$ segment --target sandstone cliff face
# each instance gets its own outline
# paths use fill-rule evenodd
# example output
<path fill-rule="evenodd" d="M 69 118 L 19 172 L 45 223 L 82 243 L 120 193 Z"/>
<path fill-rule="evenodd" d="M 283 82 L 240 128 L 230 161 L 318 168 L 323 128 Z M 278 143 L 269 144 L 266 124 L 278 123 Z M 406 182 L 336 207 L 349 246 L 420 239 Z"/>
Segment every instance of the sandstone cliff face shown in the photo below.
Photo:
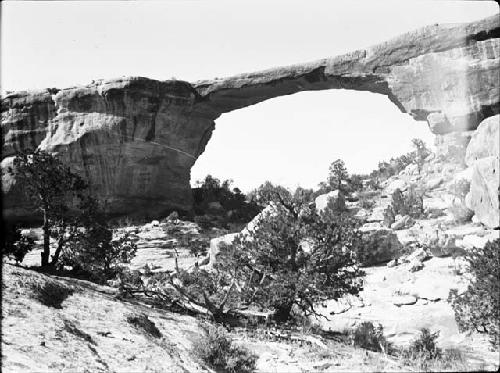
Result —
<path fill-rule="evenodd" d="M 157 81 L 144 78 L 128 78 L 97 82 L 87 86 L 60 90 L 52 89 L 36 92 L 19 92 L 8 95 L 2 100 L 2 167 L 8 165 L 16 151 L 38 148 L 59 152 L 72 168 L 87 178 L 97 196 L 106 201 L 110 212 L 118 214 L 138 213 L 155 217 L 170 209 L 189 210 L 191 206 L 190 169 L 205 147 L 214 128 L 214 120 L 222 114 L 272 98 L 307 90 L 342 89 L 365 90 L 384 94 L 403 111 L 422 121 L 426 120 L 435 134 L 475 129 L 482 120 L 499 112 L 500 21 L 496 16 L 473 23 L 458 25 L 434 25 L 402 36 L 374 47 L 319 61 L 191 84 L 183 81 Z M 32 214 L 14 181 L 4 176 L 4 216 L 8 218 L 28 217 Z"/>
<path fill-rule="evenodd" d="M 472 167 L 472 178 L 470 187 L 470 191 L 467 197 L 467 205 L 473 211 L 480 222 L 491 228 L 495 228 L 500 226 L 500 208 L 499 204 L 500 192 L 500 114 L 484 120 L 478 127 L 471 139 L 466 152 L 466 162 L 468 166 Z"/>
<path fill-rule="evenodd" d="M 154 216 L 172 209 L 189 209 L 191 204 L 191 193 L 189 187 L 190 169 L 209 138 L 203 134 L 212 132 L 213 121 L 193 113 L 192 106 L 199 94 L 187 83 L 174 81 L 160 82 L 142 78 L 128 78 L 96 83 L 83 88 L 72 88 L 59 91 L 48 91 L 39 93 L 35 96 L 29 93 L 19 93 L 5 97 L 2 127 L 4 131 L 2 168 L 8 165 L 16 151 L 32 149 L 37 147 L 59 153 L 70 166 L 89 181 L 93 193 L 105 202 L 110 212 L 117 214 L 139 214 Z M 3 186 L 7 193 L 4 199 L 4 216 L 27 217 L 31 213 L 22 202 L 23 196 L 15 182 L 4 175 Z"/>

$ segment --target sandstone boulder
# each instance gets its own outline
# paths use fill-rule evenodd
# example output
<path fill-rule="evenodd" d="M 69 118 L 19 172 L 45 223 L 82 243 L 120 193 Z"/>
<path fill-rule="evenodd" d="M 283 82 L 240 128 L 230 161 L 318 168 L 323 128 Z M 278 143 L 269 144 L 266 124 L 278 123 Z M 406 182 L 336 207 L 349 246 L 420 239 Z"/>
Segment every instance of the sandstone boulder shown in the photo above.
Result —
<path fill-rule="evenodd" d="M 466 200 L 468 208 L 472 210 L 479 221 L 488 227 L 495 228 L 500 226 L 499 194 L 500 182 L 500 169 L 498 157 L 488 157 L 477 160 L 473 164 L 473 175 L 469 193 Z"/>
<path fill-rule="evenodd" d="M 395 179 L 389 183 L 385 189 L 386 194 L 391 195 L 397 189 L 401 190 L 403 193 L 408 187 L 408 185 L 406 181 L 402 179 Z"/>
<path fill-rule="evenodd" d="M 338 190 L 334 190 L 316 197 L 315 202 L 316 210 L 319 212 L 323 211 L 327 206 L 329 202 L 333 203 L 340 209 L 345 208 L 346 204 L 344 195 Z"/>
<path fill-rule="evenodd" d="M 496 115 L 481 122 L 474 134 L 467 148 L 466 157 L 467 164 L 472 167 L 472 176 L 471 180 L 470 191 L 466 199 L 467 207 L 474 211 L 476 219 L 488 227 L 494 228 L 500 226 L 499 194 L 500 188 L 500 120 L 500 115 Z"/>
<path fill-rule="evenodd" d="M 405 216 L 397 215 L 396 217 L 396 221 L 392 224 L 391 225 L 391 229 L 395 230 L 399 230 L 408 228 L 414 225 L 415 222 L 410 216 L 406 215 Z"/>
<path fill-rule="evenodd" d="M 474 162 L 480 159 L 490 157 L 499 157 L 500 149 L 500 115 L 495 115 L 482 121 L 474 132 L 466 150 L 465 160 L 468 166 L 472 166 Z"/>
<path fill-rule="evenodd" d="M 235 239 L 238 235 L 238 233 L 228 234 L 223 236 L 211 239 L 208 252 L 209 261 L 205 268 L 205 269 L 210 270 L 216 262 L 216 258 L 220 250 L 223 245 L 229 245 L 233 243 Z"/>

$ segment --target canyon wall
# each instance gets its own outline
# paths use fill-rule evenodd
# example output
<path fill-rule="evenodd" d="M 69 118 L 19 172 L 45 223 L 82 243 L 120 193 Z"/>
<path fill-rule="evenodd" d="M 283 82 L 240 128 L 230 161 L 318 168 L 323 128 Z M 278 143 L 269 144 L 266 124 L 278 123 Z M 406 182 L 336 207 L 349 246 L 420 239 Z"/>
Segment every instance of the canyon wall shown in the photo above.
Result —
<path fill-rule="evenodd" d="M 93 193 L 103 200 L 111 213 L 156 217 L 172 210 L 190 210 L 192 201 L 189 182 L 191 168 L 209 140 L 217 118 L 224 113 L 258 103 L 271 98 L 309 90 L 342 89 L 369 91 L 386 95 L 401 111 L 410 114 L 415 120 L 427 122 L 432 132 L 439 135 L 475 130 L 482 120 L 499 113 L 500 23 L 498 15 L 477 22 L 454 25 L 433 25 L 401 36 L 376 46 L 344 55 L 312 62 L 219 79 L 199 81 L 192 83 L 177 80 L 159 81 L 138 77 L 96 81 L 83 87 L 11 93 L 2 98 L 2 170 L 10 165 L 16 152 L 38 148 L 59 153 L 70 166 L 89 181 Z M 19 186 L 8 174 L 2 173 L 3 213 L 6 219 L 26 219 L 34 217 Z"/>

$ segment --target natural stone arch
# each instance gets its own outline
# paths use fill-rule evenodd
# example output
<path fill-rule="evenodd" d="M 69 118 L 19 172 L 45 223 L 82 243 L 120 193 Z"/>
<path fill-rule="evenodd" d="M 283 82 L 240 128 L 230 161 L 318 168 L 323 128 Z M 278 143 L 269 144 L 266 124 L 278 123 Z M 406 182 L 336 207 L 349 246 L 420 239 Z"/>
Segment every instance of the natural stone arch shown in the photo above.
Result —
<path fill-rule="evenodd" d="M 110 212 L 118 214 L 147 213 L 153 217 L 172 209 L 189 210 L 191 205 L 190 170 L 196 159 L 203 151 L 214 129 L 214 120 L 224 113 L 258 103 L 271 98 L 308 90 L 345 89 L 368 91 L 384 94 L 402 111 L 421 121 L 427 120 L 432 131 L 437 134 L 475 129 L 481 120 L 499 112 L 500 20 L 495 16 L 476 22 L 457 25 L 432 25 L 370 48 L 340 56 L 307 63 L 225 78 L 190 83 L 181 81 L 158 81 L 145 78 L 127 78 L 94 82 L 88 86 L 64 89 L 49 89 L 36 92 L 18 92 L 7 95 L 2 101 L 2 167 L 8 165 L 16 151 L 38 147 L 59 152 L 74 169 L 87 177 L 96 195 L 107 200 Z M 4 213 L 6 217 L 24 217 L 32 215 L 25 207 L 13 180 L 3 179 L 4 193 Z"/>

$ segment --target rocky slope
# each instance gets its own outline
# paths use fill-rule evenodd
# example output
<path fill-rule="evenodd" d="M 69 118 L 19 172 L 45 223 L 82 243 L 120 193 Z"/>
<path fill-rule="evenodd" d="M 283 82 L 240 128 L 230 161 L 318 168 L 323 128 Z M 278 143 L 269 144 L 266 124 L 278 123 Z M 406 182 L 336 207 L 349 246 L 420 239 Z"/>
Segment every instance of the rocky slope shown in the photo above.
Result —
<path fill-rule="evenodd" d="M 139 301 L 127 301 L 116 298 L 116 289 L 79 280 L 49 276 L 6 264 L 4 264 L 2 282 L 2 371 L 11 373 L 40 371 L 47 372 L 203 372 L 214 372 L 199 361 L 192 352 L 193 342 L 203 334 L 197 319 L 154 308 Z M 386 357 L 379 353 L 359 349 L 340 343 L 310 336 L 301 336 L 304 341 L 298 341 L 291 338 L 274 338 L 261 333 L 251 334 L 239 329 L 231 334 L 236 343 L 245 346 L 258 356 L 256 373 L 280 372 L 353 372 L 407 371 L 411 369 L 395 359 Z M 62 302 L 60 308 L 54 308 L 41 303 L 37 298 L 33 287 L 55 282 L 73 289 L 73 293 Z M 144 315 L 154 324 L 161 335 L 154 335 L 128 321 L 130 316 L 135 317 Z M 481 366 L 458 361 L 453 367 L 462 370 Z"/>
<path fill-rule="evenodd" d="M 379 237 L 365 269 L 364 288 L 358 297 L 347 296 L 338 301 L 329 301 L 317 308 L 325 317 L 316 320 L 322 330 L 343 333 L 366 321 L 382 325 L 389 340 L 399 346 L 406 345 L 417 336 L 421 327 L 440 332 L 439 344 L 444 347 L 461 349 L 471 361 L 487 363 L 492 369 L 497 369 L 500 362 L 497 351 L 490 351 L 487 339 L 477 334 L 469 335 L 459 332 L 453 309 L 447 300 L 451 289 L 465 290 L 470 280 L 463 257 L 464 253 L 474 247 L 483 247 L 489 241 L 500 239 L 497 205 L 487 205 L 497 196 L 499 179 L 479 177 L 473 162 L 492 159 L 496 166 L 486 169 L 488 173 L 498 172 L 498 149 L 500 143 L 491 141 L 491 151 L 480 152 L 481 146 L 498 133 L 498 116 L 484 121 L 472 137 L 470 144 L 464 143 L 458 154 L 462 161 L 431 154 L 419 173 L 416 165 L 410 165 L 399 174 L 386 180 L 372 198 L 374 206 L 368 209 L 362 208 L 359 202 L 346 202 L 346 207 L 357 217 L 365 222 L 361 229 L 365 234 Z M 391 203 L 391 195 L 397 189 L 405 192 L 413 185 L 423 192 L 424 215 L 419 218 L 396 216 L 396 221 L 387 227 L 384 222 L 384 211 Z M 237 235 L 231 234 L 210 240 L 210 263 L 215 262 L 221 243 L 231 243 Z M 452 186 L 459 181 L 471 182 L 471 190 L 464 201 L 452 193 Z M 457 205 L 465 209 L 465 205 L 470 205 L 476 215 L 463 222 L 456 217 Z M 316 208 L 322 210 L 326 205 L 328 198 L 338 198 L 338 193 L 334 191 L 316 198 Z M 484 186 L 474 186 L 475 178 L 481 180 Z M 249 227 L 253 227 L 262 214 L 256 217 Z M 467 153 L 467 163 L 463 162 Z"/>
<path fill-rule="evenodd" d="M 96 81 L 87 86 L 59 90 L 54 88 L 35 92 L 17 92 L 6 95 L 2 101 L 2 168 L 8 167 L 15 152 L 39 148 L 60 153 L 74 170 L 87 178 L 95 194 L 106 203 L 112 213 L 158 216 L 172 209 L 187 210 L 191 209 L 190 169 L 205 147 L 215 126 L 214 122 L 221 114 L 276 97 L 307 90 L 342 89 L 367 90 L 385 95 L 403 111 L 422 121 L 426 120 L 434 133 L 439 134 L 476 129 L 480 121 L 499 112 L 499 90 L 500 20 L 495 16 L 477 22 L 457 25 L 433 25 L 404 35 L 376 46 L 344 55 L 312 62 L 226 78 L 191 83 L 180 81 L 157 81 L 144 78 L 129 78 Z M 33 217 L 15 181 L 3 175 L 4 217 L 11 219 Z"/>

